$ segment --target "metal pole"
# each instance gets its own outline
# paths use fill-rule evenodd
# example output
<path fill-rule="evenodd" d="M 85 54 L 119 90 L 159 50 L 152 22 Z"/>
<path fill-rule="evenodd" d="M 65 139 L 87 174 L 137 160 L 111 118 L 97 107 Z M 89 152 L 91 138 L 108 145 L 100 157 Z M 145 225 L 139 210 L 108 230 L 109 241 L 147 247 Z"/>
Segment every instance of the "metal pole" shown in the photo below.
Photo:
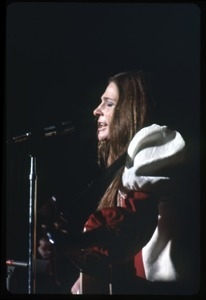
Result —
<path fill-rule="evenodd" d="M 28 270 L 28 293 L 30 294 L 34 294 L 36 289 L 36 218 L 37 196 L 37 184 L 36 163 L 36 158 L 31 155 L 30 156 L 30 172 L 29 176 L 30 184 L 29 205 L 29 249 Z"/>

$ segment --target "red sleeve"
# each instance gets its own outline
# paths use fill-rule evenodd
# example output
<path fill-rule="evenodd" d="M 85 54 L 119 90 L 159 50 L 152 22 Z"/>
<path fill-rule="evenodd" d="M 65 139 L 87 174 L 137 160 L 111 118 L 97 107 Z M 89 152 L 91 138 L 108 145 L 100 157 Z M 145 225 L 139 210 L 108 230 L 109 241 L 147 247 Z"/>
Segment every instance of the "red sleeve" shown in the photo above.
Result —
<path fill-rule="evenodd" d="M 92 246 L 91 251 L 107 255 L 112 262 L 117 261 L 124 261 L 128 259 L 136 253 L 141 250 L 144 245 L 148 242 L 156 227 L 158 214 L 156 199 L 151 195 L 141 192 L 130 192 L 124 202 L 122 207 L 110 207 L 102 209 L 91 214 L 85 225 L 86 232 L 85 233 L 85 241 L 87 235 L 89 236 L 94 230 L 96 238 L 92 242 Z"/>

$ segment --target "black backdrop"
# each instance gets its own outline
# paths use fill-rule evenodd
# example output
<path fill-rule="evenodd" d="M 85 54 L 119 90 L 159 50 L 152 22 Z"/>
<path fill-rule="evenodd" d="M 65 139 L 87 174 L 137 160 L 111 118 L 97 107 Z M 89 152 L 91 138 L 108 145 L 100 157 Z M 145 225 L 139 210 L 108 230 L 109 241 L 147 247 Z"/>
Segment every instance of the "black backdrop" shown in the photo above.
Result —
<path fill-rule="evenodd" d="M 76 134 L 37 140 L 34 146 L 26 142 L 6 146 L 6 191 L 4 200 L 6 211 L 6 259 L 28 260 L 28 218 L 30 150 L 37 158 L 38 193 L 37 202 L 38 208 L 52 195 L 56 195 L 60 208 L 68 212 L 73 202 L 96 174 L 96 148 L 95 125 L 92 114 L 106 85 L 107 78 L 115 73 L 131 69 L 140 69 L 150 74 L 151 86 L 156 105 L 154 121 L 160 124 L 168 124 L 182 133 L 195 160 L 195 177 L 197 181 L 194 185 L 198 196 L 199 179 L 200 79 L 200 9 L 194 4 L 164 3 L 103 3 L 13 2 L 5 8 L 5 113 L 6 138 L 13 137 L 26 132 L 35 132 L 47 126 L 71 120 L 77 129 Z M 80 215 L 85 206 L 79 206 Z"/>

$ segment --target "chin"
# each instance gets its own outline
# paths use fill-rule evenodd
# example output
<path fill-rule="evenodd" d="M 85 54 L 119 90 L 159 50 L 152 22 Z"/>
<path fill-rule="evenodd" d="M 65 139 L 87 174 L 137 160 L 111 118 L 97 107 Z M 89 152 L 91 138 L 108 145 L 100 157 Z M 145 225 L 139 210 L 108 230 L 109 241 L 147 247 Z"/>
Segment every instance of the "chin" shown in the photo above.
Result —
<path fill-rule="evenodd" d="M 108 140 L 108 135 L 104 135 L 98 134 L 98 140 L 100 141 L 104 141 Z"/>
<path fill-rule="evenodd" d="M 109 138 L 109 130 L 107 129 L 105 130 L 99 131 L 97 137 L 98 135 L 98 140 L 101 141 L 108 140 Z"/>

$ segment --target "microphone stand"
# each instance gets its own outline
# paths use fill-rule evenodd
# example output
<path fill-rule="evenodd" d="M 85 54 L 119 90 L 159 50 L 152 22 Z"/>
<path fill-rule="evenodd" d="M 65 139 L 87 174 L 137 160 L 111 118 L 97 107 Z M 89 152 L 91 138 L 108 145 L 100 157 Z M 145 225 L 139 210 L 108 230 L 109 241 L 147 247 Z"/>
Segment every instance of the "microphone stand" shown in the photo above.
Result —
<path fill-rule="evenodd" d="M 36 212 L 37 204 L 37 183 L 36 162 L 36 157 L 32 155 L 30 155 L 30 171 L 29 178 L 30 182 L 29 199 L 29 245 L 28 272 L 28 293 L 30 294 L 34 294 L 36 290 L 36 222 L 37 216 Z"/>
<path fill-rule="evenodd" d="M 29 185 L 29 201 L 28 214 L 29 214 L 28 218 L 29 222 L 28 233 L 28 261 L 27 265 L 28 269 L 28 284 L 27 288 L 28 290 L 28 294 L 34 294 L 36 291 L 36 238 L 37 216 L 37 183 L 36 162 L 36 158 L 33 153 L 34 151 L 34 145 L 38 140 L 31 138 L 30 134 L 26 134 L 24 139 L 20 138 L 16 138 L 8 139 L 6 143 L 12 144 L 17 142 L 26 141 L 29 143 L 29 151 L 28 151 L 30 158 L 30 162 Z"/>
<path fill-rule="evenodd" d="M 36 157 L 32 154 L 30 154 L 30 170 L 29 179 L 30 183 L 29 194 L 29 248 L 28 257 L 29 255 L 28 262 L 28 293 L 33 295 L 36 291 L 36 245 L 37 245 L 36 241 L 37 209 L 37 184 L 36 161 Z M 37 142 L 38 138 L 55 136 L 59 134 L 61 135 L 70 134 L 74 132 L 75 128 L 72 124 L 70 120 L 66 122 L 62 122 L 56 126 L 49 126 L 44 128 L 42 132 L 34 132 L 34 135 L 30 132 L 11 138 L 7 139 L 7 143 L 11 144 L 25 141 L 29 141 L 31 149 L 32 149 L 30 153 L 34 152 L 33 150 L 35 142 Z"/>

